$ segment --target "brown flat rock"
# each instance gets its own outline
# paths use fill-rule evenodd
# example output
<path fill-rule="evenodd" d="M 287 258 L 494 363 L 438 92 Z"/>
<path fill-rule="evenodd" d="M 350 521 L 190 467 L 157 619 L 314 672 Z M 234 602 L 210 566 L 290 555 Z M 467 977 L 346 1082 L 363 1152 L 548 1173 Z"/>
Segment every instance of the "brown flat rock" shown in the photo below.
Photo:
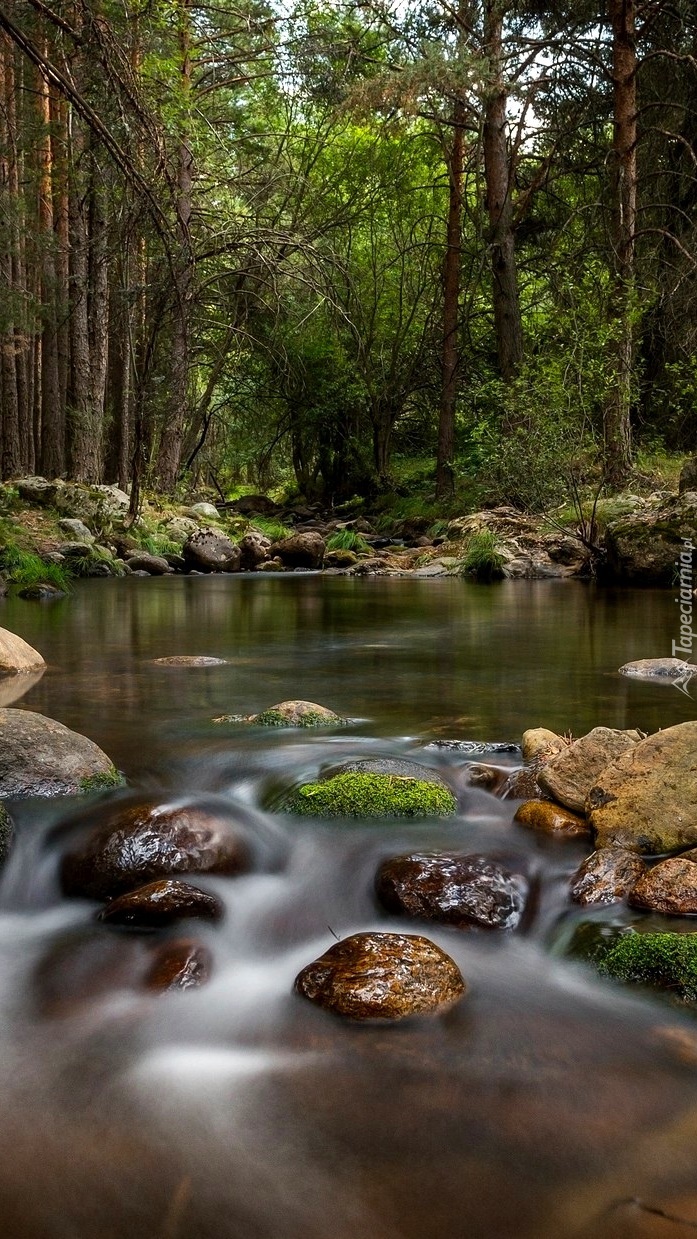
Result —
<path fill-rule="evenodd" d="M 612 903 L 625 898 L 646 871 L 646 865 L 637 853 L 618 847 L 604 847 L 593 852 L 582 864 L 573 878 L 570 890 L 570 894 L 573 901 L 583 905 Z"/>
<path fill-rule="evenodd" d="M 545 763 L 538 773 L 538 781 L 543 790 L 555 799 L 575 812 L 583 813 L 589 792 L 605 767 L 635 745 L 636 740 L 624 731 L 601 727 L 597 727 Z"/>
<path fill-rule="evenodd" d="M 532 800 L 520 805 L 514 816 L 514 822 L 548 834 L 569 837 L 582 837 L 590 834 L 590 827 L 586 820 L 551 801 L 539 800 Z"/>
<path fill-rule="evenodd" d="M 179 919 L 192 918 L 211 920 L 220 920 L 224 914 L 223 904 L 218 898 L 188 883 L 173 879 L 167 879 L 147 884 L 112 900 L 98 913 L 98 920 L 109 923 L 147 927 L 157 927 L 170 924 Z"/>

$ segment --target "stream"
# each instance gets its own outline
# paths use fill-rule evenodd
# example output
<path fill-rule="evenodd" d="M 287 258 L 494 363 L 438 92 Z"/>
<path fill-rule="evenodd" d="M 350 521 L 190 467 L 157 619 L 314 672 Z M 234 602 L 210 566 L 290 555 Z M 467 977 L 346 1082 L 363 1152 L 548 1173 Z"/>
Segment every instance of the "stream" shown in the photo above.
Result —
<path fill-rule="evenodd" d="M 672 591 L 599 590 L 579 582 L 510 581 L 486 587 L 454 579 L 336 578 L 300 574 L 84 581 L 65 600 L 48 604 L 2 600 L 0 622 L 42 652 L 49 668 L 17 706 L 48 714 L 99 743 L 138 791 L 233 808 L 258 838 L 258 865 L 245 876 L 195 879 L 225 903 L 225 921 L 186 929 L 212 953 L 212 975 L 207 985 L 178 994 L 152 995 L 134 982 L 150 938 L 95 923 L 96 903 L 62 897 L 57 878 L 62 842 L 80 807 L 76 798 L 16 803 L 17 839 L 0 880 L 0 1239 L 552 1239 L 679 1239 L 697 1228 L 697 1021 L 687 1008 L 601 979 L 566 952 L 581 921 L 631 923 L 627 908 L 581 909 L 568 902 L 568 881 L 590 848 L 584 841 L 546 838 L 511 822 L 516 804 L 468 785 L 468 762 L 519 765 L 516 751 L 485 753 L 487 742 L 518 744 L 524 729 L 539 725 L 578 736 L 598 725 L 651 731 L 697 717 L 697 705 L 673 686 L 627 680 L 616 671 L 627 660 L 670 654 L 679 623 Z M 454 958 L 469 986 L 464 999 L 445 1015 L 410 1019 L 393 1026 L 350 1024 L 293 994 L 295 974 L 339 938 L 368 928 L 424 933 Z M 376 903 L 372 882 L 380 861 L 406 851 L 443 847 L 511 855 L 535 877 L 535 914 L 517 934 L 463 930 L 390 918 Z M 443 821 L 311 822 L 269 810 L 279 793 L 345 758 L 405 756 L 444 771 L 458 792 L 459 814 Z M 316 701 L 352 719 L 349 727 L 329 732 L 268 730 L 211 722 L 220 714 L 249 714 L 291 697 Z M 195 669 L 153 663 L 170 655 L 212 655 L 227 664 Z M 92 812 L 120 795 L 95 797 Z M 464 750 L 433 742 L 472 741 Z"/>

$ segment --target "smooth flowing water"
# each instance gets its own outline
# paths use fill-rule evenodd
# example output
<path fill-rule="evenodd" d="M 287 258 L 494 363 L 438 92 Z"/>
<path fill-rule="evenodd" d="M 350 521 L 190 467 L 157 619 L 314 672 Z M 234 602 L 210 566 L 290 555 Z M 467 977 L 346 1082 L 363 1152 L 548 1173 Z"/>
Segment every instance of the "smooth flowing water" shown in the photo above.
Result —
<path fill-rule="evenodd" d="M 56 877 L 64 822 L 77 812 L 77 801 L 27 801 L 17 807 L 18 836 L 0 888 L 0 1237 L 7 1239 L 572 1239 L 689 1235 L 697 1225 L 697 1024 L 688 1012 L 601 980 L 563 953 L 579 920 L 632 918 L 627 911 L 582 912 L 567 901 L 568 880 L 589 847 L 542 838 L 512 823 L 515 804 L 468 786 L 467 767 L 482 755 L 428 745 L 432 740 L 517 741 L 528 725 L 581 734 L 596 724 L 652 730 L 695 717 L 694 702 L 671 686 L 631 682 L 616 673 L 628 659 L 669 654 L 679 619 L 671 593 L 601 591 L 579 584 L 513 582 L 482 588 L 456 580 L 350 579 L 297 575 L 85 582 L 70 599 L 49 605 L 4 601 L 0 621 L 45 653 L 49 670 L 19 705 L 54 717 L 98 741 L 134 785 L 167 798 L 184 793 L 238 812 L 259 837 L 261 862 L 251 875 L 197 881 L 225 901 L 222 926 L 193 925 L 193 935 L 213 953 L 213 978 L 201 989 L 153 997 L 134 980 L 153 939 L 96 925 L 94 903 L 62 898 Z M 292 994 L 294 975 L 340 936 L 378 928 L 426 933 L 457 961 L 470 989 L 447 1015 L 387 1026 L 347 1024 Z M 466 932 L 388 918 L 374 901 L 372 876 L 387 855 L 441 847 L 515 855 L 539 883 L 535 915 L 523 934 Z M 459 792 L 459 816 L 443 822 L 309 823 L 265 810 L 273 795 L 345 757 L 406 755 L 447 772 Z M 351 727 L 331 733 L 267 731 L 211 723 L 218 714 L 248 714 L 292 696 L 315 700 L 355 720 Z M 190 669 L 154 665 L 152 659 L 181 654 L 225 657 L 226 666 Z M 490 760 L 514 765 L 515 753 Z"/>

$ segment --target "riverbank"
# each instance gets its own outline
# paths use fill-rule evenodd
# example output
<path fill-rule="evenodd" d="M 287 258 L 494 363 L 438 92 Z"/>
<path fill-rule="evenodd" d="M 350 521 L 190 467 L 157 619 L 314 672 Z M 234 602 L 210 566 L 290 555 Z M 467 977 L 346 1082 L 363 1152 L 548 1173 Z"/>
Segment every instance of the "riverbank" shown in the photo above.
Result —
<path fill-rule="evenodd" d="M 628 493 L 597 502 L 592 523 L 569 510 L 535 515 L 504 506 L 442 520 L 421 516 L 391 521 L 389 529 L 368 514 L 353 515 L 349 504 L 340 512 L 328 512 L 317 505 L 275 503 L 265 496 L 247 496 L 224 505 L 204 501 L 175 504 L 154 496 L 147 497 L 136 520 L 129 515 L 129 495 L 115 486 L 95 486 L 31 477 L 0 486 L 0 572 L 5 583 L 32 597 L 67 591 L 71 578 L 184 573 L 321 570 L 336 575 L 433 577 L 467 575 L 483 581 L 499 578 L 541 579 L 595 576 L 600 582 L 671 587 L 676 577 L 675 565 L 688 542 L 697 546 L 697 493 L 657 491 L 646 497 Z"/>

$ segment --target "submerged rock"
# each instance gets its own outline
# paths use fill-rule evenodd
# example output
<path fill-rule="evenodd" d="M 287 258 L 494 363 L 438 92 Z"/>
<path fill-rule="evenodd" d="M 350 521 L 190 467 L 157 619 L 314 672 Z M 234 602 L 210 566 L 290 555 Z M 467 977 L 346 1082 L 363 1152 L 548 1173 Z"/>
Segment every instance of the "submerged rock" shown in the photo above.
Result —
<path fill-rule="evenodd" d="M 289 700 L 274 705 L 255 715 L 249 716 L 248 721 L 258 726 L 273 727 L 300 727 L 309 728 L 344 725 L 347 720 L 325 707 L 316 703 L 302 700 Z"/>
<path fill-rule="evenodd" d="M 227 665 L 227 660 L 213 656 L 177 655 L 156 658 L 151 660 L 152 664 L 158 666 L 200 668 Z"/>
<path fill-rule="evenodd" d="M 644 908 L 661 913 L 676 915 L 688 915 L 697 913 L 697 864 L 695 860 L 684 857 L 675 857 L 660 862 L 641 876 L 634 886 L 629 896 L 629 901 L 632 906 Z"/>
<path fill-rule="evenodd" d="M 508 771 L 502 768 L 478 763 L 467 763 L 467 776 L 469 785 L 489 791 L 495 794 L 501 791 L 506 784 L 510 776 Z"/>
<path fill-rule="evenodd" d="M 329 818 L 338 817 L 352 817 L 371 818 L 452 816 L 458 806 L 451 790 L 439 782 L 390 774 L 377 774 L 346 771 L 320 781 L 303 785 L 289 795 L 281 807 L 286 811 L 297 815 Z"/>
<path fill-rule="evenodd" d="M 194 569 L 208 573 L 215 572 L 230 573 L 240 571 L 241 556 L 240 547 L 216 530 L 203 529 L 189 537 L 183 547 L 183 556 L 188 569 Z"/>
<path fill-rule="evenodd" d="M 523 875 L 513 872 L 492 858 L 480 855 L 436 853 L 417 853 L 392 858 L 383 862 L 376 875 L 375 886 L 377 897 L 388 912 L 454 925 L 460 928 L 515 929 L 523 916 L 529 892 L 529 883 Z"/>
<path fill-rule="evenodd" d="M 571 883 L 570 894 L 573 901 L 583 905 L 611 903 L 625 898 L 646 871 L 646 866 L 638 854 L 621 847 L 603 847 L 593 852 L 580 866 Z"/>
<path fill-rule="evenodd" d="M 39 582 L 25 587 L 18 591 L 18 596 L 24 600 L 43 601 L 50 601 L 60 599 L 66 597 L 66 591 L 60 589 L 51 583 L 45 582 Z"/>
<path fill-rule="evenodd" d="M 20 637 L 8 630 L 0 628 L 0 675 L 10 675 L 43 671 L 46 665 L 45 661 L 42 656 Z"/>
<path fill-rule="evenodd" d="M 33 796 L 67 795 L 119 785 L 123 780 L 111 761 L 94 742 L 51 719 L 29 710 L 0 709 L 0 798 Z"/>
<path fill-rule="evenodd" d="M 524 825 L 548 834 L 573 838 L 590 835 L 590 827 L 586 820 L 551 801 L 533 800 L 520 805 L 514 816 L 514 822 Z"/>
<path fill-rule="evenodd" d="M 686 1002 L 697 1001 L 697 934 L 658 933 L 642 934 L 631 931 L 620 936 L 609 949 L 596 963 L 601 974 L 626 982 L 633 982 L 669 990 L 672 996 Z"/>
<path fill-rule="evenodd" d="M 625 664 L 619 668 L 619 673 L 632 678 L 647 679 L 676 680 L 697 673 L 697 666 L 693 666 L 681 659 L 669 657 L 661 658 L 648 658 L 636 660 Z"/>
<path fill-rule="evenodd" d="M 145 979 L 145 984 L 149 989 L 161 992 L 185 990 L 199 987 L 209 979 L 212 967 L 212 957 L 210 952 L 205 946 L 190 940 L 183 939 L 168 942 L 161 947 L 152 966 Z"/>
<path fill-rule="evenodd" d="M 656 733 L 641 740 L 603 770 L 588 794 L 587 807 L 598 847 L 617 845 L 643 853 L 658 854 L 697 844 L 697 722 L 686 722 Z"/>
<path fill-rule="evenodd" d="M 356 1020 L 384 1019 L 394 1020 L 447 1008 L 459 1000 L 465 992 L 466 986 L 458 967 L 450 957 L 427 938 L 421 936 L 374 932 L 356 934 L 335 944 L 319 958 L 302 970 L 295 981 L 295 992 L 334 1013 Z"/>
<path fill-rule="evenodd" d="M 220 920 L 224 914 L 223 904 L 218 897 L 188 883 L 171 879 L 166 879 L 150 883 L 111 900 L 98 914 L 98 919 L 108 923 L 139 926 L 147 928 L 164 926 L 185 918 Z"/>
<path fill-rule="evenodd" d="M 140 804 L 116 807 L 82 845 L 64 855 L 61 871 L 62 884 L 66 894 L 105 900 L 175 874 L 202 873 L 235 874 L 248 869 L 250 861 L 249 849 L 241 834 L 230 821 L 196 805 L 173 806 L 146 801 Z"/>

